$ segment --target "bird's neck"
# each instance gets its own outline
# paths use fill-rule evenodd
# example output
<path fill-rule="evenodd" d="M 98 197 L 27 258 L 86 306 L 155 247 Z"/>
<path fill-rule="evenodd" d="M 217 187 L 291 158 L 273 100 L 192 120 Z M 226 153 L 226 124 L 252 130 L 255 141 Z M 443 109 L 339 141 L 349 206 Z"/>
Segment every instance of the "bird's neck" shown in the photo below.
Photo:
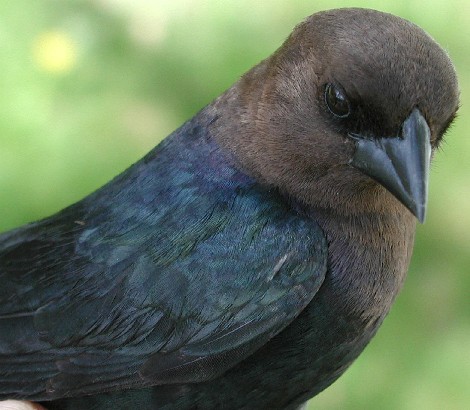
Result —
<path fill-rule="evenodd" d="M 257 117 L 260 101 L 263 93 L 267 75 L 269 58 L 256 66 L 249 71 L 236 83 L 203 110 L 203 115 L 212 119 L 208 127 L 212 137 L 217 143 L 234 161 L 237 167 L 252 177 L 259 181 L 265 182 L 265 178 L 259 170 L 259 161 L 260 151 L 258 141 L 258 133 Z"/>
<path fill-rule="evenodd" d="M 385 215 L 381 214 L 341 215 L 325 209 L 314 209 L 309 211 L 323 229 L 327 238 L 329 249 L 329 258 L 328 263 L 329 273 L 326 281 L 332 283 L 329 290 L 336 294 L 331 296 L 337 300 L 342 300 L 345 305 L 356 307 L 356 313 L 363 319 L 382 318 L 387 314 L 405 279 L 412 252 L 416 224 L 412 215 L 406 210 Z"/>

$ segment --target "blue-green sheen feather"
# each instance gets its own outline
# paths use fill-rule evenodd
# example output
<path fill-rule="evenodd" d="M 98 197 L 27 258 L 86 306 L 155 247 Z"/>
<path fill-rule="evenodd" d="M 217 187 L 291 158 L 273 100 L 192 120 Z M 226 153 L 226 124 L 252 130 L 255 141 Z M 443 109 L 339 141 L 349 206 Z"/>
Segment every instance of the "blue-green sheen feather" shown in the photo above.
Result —
<path fill-rule="evenodd" d="M 220 375 L 264 344 L 288 325 L 308 304 L 322 283 L 326 270 L 326 242 L 316 223 L 295 213 L 279 194 L 259 185 L 233 166 L 195 117 L 140 161 L 102 188 L 80 202 L 49 218 L 0 236 L 0 389 L 0 396 L 28 397 L 35 400 L 86 394 L 132 386 L 137 387 L 159 384 L 204 381 Z"/>

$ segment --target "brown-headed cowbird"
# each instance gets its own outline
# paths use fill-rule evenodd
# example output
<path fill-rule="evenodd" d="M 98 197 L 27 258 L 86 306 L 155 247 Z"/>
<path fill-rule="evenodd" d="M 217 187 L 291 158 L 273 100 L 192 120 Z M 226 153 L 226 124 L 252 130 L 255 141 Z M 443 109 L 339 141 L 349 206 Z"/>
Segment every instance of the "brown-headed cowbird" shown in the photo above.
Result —
<path fill-rule="evenodd" d="M 336 380 L 359 354 L 380 326 L 403 282 L 412 252 L 416 218 L 424 220 L 430 159 L 459 108 L 456 74 L 446 53 L 420 28 L 395 16 L 371 10 L 343 9 L 317 13 L 300 24 L 278 51 L 248 72 L 233 86 L 133 166 L 90 196 L 49 218 L 0 235 L 0 397 L 42 401 L 49 409 L 294 409 Z"/>

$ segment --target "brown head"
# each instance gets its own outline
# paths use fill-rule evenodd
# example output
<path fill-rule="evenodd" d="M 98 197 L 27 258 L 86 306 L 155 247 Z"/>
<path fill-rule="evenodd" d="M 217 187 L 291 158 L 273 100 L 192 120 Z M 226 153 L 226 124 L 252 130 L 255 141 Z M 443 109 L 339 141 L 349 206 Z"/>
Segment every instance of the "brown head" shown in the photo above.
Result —
<path fill-rule="evenodd" d="M 438 147 L 446 130 L 455 116 L 458 106 L 458 86 L 455 71 L 448 56 L 433 39 L 417 26 L 393 15 L 367 9 L 340 9 L 314 14 L 298 25 L 280 49 L 249 72 L 213 105 L 222 115 L 213 125 L 218 142 L 230 151 L 244 170 L 264 183 L 276 187 L 286 194 L 307 205 L 348 214 L 375 212 L 402 212 L 404 203 L 421 221 L 424 217 L 430 154 Z"/>

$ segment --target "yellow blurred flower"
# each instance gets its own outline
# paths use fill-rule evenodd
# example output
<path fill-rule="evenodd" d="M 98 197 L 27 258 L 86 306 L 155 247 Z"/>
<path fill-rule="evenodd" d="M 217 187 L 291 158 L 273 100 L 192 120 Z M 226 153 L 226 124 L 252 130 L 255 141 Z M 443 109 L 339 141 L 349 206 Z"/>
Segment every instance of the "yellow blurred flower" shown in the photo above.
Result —
<path fill-rule="evenodd" d="M 36 64 L 42 69 L 49 72 L 57 74 L 69 72 L 76 64 L 78 55 L 77 46 L 73 39 L 65 33 L 60 31 L 49 31 L 41 34 L 35 39 L 33 46 L 33 54 Z"/>

